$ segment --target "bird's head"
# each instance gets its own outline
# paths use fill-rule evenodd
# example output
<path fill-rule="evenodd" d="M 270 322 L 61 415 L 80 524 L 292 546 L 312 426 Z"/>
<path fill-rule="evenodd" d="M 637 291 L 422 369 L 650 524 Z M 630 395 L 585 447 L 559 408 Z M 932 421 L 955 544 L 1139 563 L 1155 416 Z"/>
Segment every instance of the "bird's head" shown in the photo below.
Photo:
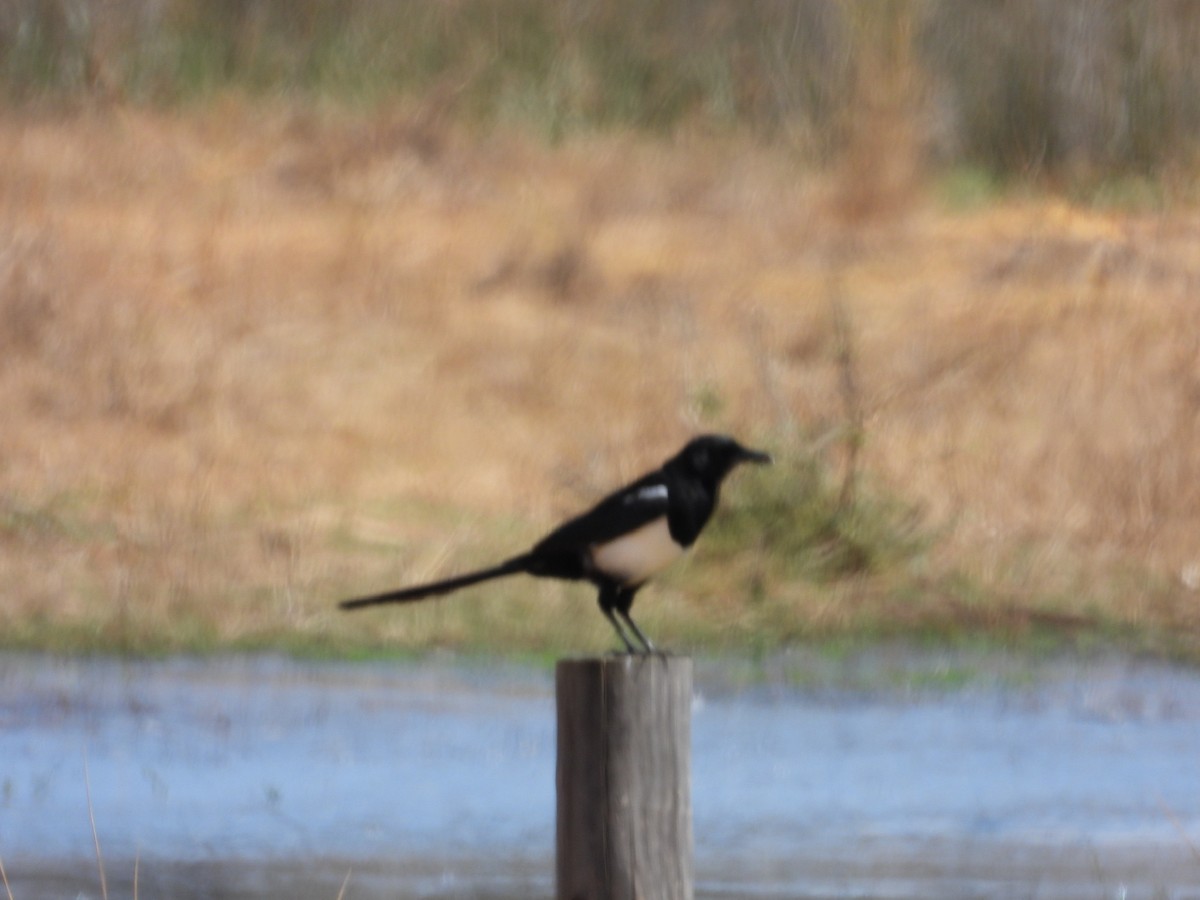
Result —
<path fill-rule="evenodd" d="M 713 485 L 718 485 L 740 463 L 770 464 L 772 460 L 769 454 L 744 447 L 731 437 L 720 435 L 703 435 L 693 439 L 668 464 Z"/>

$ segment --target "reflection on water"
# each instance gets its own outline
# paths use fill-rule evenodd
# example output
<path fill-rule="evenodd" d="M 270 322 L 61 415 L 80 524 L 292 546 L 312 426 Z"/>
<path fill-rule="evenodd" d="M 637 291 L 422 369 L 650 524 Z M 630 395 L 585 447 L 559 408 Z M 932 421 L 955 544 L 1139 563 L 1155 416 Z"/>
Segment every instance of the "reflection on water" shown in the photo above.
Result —
<path fill-rule="evenodd" d="M 0 853 L 18 899 L 98 894 L 84 764 L 112 895 L 129 896 L 135 859 L 144 896 L 335 897 L 350 871 L 350 896 L 547 896 L 552 893 L 554 744 L 553 675 L 539 670 L 447 660 L 361 664 L 311 664 L 270 657 L 131 662 L 0 655 Z M 1114 659 L 1028 664 L 998 656 L 984 660 L 884 649 L 835 660 L 799 652 L 753 668 L 735 663 L 698 663 L 693 738 L 693 789 L 697 877 L 707 896 L 1052 897 L 1200 896 L 1200 675 Z"/>

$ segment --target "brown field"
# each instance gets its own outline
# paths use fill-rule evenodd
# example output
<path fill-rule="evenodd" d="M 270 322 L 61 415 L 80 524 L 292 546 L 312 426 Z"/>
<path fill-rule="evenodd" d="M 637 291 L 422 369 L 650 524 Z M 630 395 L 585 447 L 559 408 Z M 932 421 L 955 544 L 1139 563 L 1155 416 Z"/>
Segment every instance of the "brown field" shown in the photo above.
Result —
<path fill-rule="evenodd" d="M 785 457 L 773 471 L 734 479 L 727 498 L 794 487 L 788 468 L 815 454 L 840 479 L 853 420 L 861 420 L 860 483 L 863 489 L 917 511 L 923 547 L 885 564 L 818 581 L 797 575 L 745 532 L 745 553 L 706 564 L 703 540 L 693 561 L 639 598 L 639 621 L 669 646 L 722 648 L 864 634 L 1098 635 L 1139 647 L 1196 655 L 1200 635 L 1200 213 L 1171 201 L 1152 212 L 1079 207 L 1049 195 L 1008 194 L 956 211 L 885 142 L 820 175 L 784 149 L 729 137 L 582 136 L 555 146 L 499 132 L 480 134 L 398 111 L 363 117 L 228 101 L 174 114 L 118 108 L 63 115 L 8 114 L 0 122 L 0 638 L 8 646 L 145 650 L 265 645 L 314 650 L 444 646 L 584 650 L 612 644 L 587 588 L 514 581 L 435 604 L 348 616 L 334 612 L 334 599 L 444 572 L 515 550 L 619 481 L 659 462 L 697 430 L 730 430 Z"/>

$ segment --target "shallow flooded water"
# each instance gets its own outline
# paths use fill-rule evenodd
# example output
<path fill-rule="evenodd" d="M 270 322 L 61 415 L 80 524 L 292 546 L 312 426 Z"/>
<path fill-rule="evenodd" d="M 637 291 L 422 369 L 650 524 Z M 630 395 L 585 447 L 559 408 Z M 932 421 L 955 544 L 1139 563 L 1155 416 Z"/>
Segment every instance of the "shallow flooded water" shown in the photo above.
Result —
<path fill-rule="evenodd" d="M 102 895 L 88 806 L 95 820 L 109 897 L 132 896 L 135 872 L 141 896 L 253 898 L 348 897 L 548 897 L 553 891 L 555 741 L 552 672 L 447 659 L 406 662 L 315 664 L 269 656 L 128 662 L 0 655 L 0 855 L 16 900 Z M 1029 661 L 881 648 L 840 657 L 798 651 L 760 664 L 698 661 L 693 726 L 693 806 L 698 894 L 709 897 L 1200 897 L 1200 673 L 1120 659 Z"/>

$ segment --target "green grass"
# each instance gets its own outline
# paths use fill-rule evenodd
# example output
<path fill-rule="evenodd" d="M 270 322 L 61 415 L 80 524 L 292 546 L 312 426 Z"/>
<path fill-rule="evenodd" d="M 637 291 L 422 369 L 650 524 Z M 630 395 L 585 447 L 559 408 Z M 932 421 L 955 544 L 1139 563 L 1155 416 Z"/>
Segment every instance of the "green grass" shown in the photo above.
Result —
<path fill-rule="evenodd" d="M 1005 185 L 991 170 L 981 166 L 961 165 L 945 169 L 935 186 L 935 194 L 944 207 L 952 211 L 959 212 L 969 212 L 985 208 L 998 201 L 1004 195 Z"/>

